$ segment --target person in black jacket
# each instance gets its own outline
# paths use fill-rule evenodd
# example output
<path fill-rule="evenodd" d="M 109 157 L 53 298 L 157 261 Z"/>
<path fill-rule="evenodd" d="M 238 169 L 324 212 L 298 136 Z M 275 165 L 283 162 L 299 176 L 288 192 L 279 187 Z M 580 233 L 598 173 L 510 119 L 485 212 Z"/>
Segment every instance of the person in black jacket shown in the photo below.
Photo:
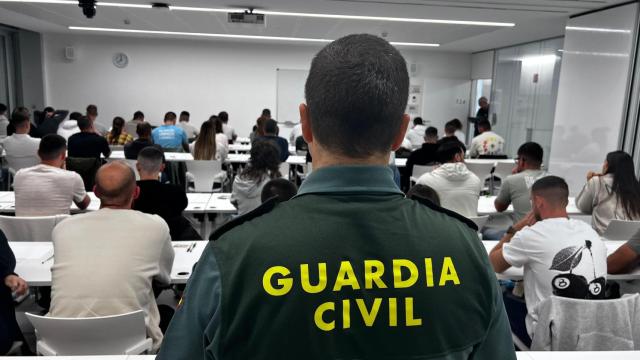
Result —
<path fill-rule="evenodd" d="M 23 337 L 15 317 L 15 309 L 12 294 L 13 292 L 17 296 L 25 295 L 28 290 L 28 286 L 24 280 L 14 273 L 16 264 L 16 260 L 14 255 L 3 232 L 0 229 L 0 278 L 2 282 L 0 285 L 0 355 L 4 355 L 8 352 L 15 341 L 22 341 Z"/>
<path fill-rule="evenodd" d="M 425 131 L 424 140 L 425 141 L 420 148 L 412 152 L 409 156 L 405 167 L 403 170 L 401 181 L 402 189 L 406 191 L 409 189 L 410 178 L 412 175 L 414 165 L 431 165 L 437 162 L 436 154 L 439 146 L 438 141 L 438 133 L 436 128 L 432 127 L 428 127 Z"/>
<path fill-rule="evenodd" d="M 146 147 L 151 146 L 155 146 L 162 151 L 162 148 L 158 145 L 154 145 L 151 134 L 152 130 L 151 125 L 147 122 L 142 122 L 136 125 L 136 132 L 139 137 L 132 142 L 124 146 L 124 152 L 125 158 L 133 160 L 137 159 L 140 151 Z"/>

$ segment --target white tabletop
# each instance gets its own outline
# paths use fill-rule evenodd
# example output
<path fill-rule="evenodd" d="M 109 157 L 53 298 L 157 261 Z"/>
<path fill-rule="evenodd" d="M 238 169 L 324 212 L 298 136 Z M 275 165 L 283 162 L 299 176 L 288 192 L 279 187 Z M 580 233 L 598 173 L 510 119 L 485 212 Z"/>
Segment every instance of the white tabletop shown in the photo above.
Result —
<path fill-rule="evenodd" d="M 480 196 L 478 203 L 478 216 L 487 215 L 498 214 L 494 204 L 496 196 Z M 584 215 L 578 209 L 575 204 L 575 198 L 571 197 L 570 196 L 567 208 L 567 213 L 570 215 Z M 513 207 L 511 204 L 504 213 L 513 213 Z"/>
<path fill-rule="evenodd" d="M 521 280 L 523 277 L 523 269 L 521 268 L 511 267 L 501 274 L 497 274 L 498 278 L 502 279 Z M 636 270 L 630 273 L 626 274 L 609 274 L 606 278 L 613 280 L 635 280 L 640 279 L 640 268 L 636 268 Z M 610 241 L 604 240 L 605 244 L 607 248 L 607 253 L 608 255 L 612 253 L 625 243 L 625 241 Z M 496 245 L 497 245 L 498 241 L 483 241 L 483 244 L 488 254 Z"/>
<path fill-rule="evenodd" d="M 237 143 L 241 143 L 250 144 L 251 141 L 250 138 L 246 137 L 237 137 L 235 141 Z"/>
<path fill-rule="evenodd" d="M 229 145 L 229 151 L 236 152 L 249 152 L 251 149 L 251 144 L 245 143 L 235 143 Z M 296 154 L 296 147 L 291 145 L 288 148 L 290 154 Z"/>
<path fill-rule="evenodd" d="M 164 154 L 166 161 L 177 161 L 175 162 L 194 160 L 193 156 L 189 153 L 171 152 L 165 152 Z M 120 150 L 115 150 L 117 151 L 113 151 L 109 157 L 111 159 L 125 159 L 124 151 Z"/>
<path fill-rule="evenodd" d="M 250 157 L 249 154 L 236 154 L 230 153 L 227 157 L 226 161 L 230 163 L 238 163 L 243 164 L 248 162 Z M 290 155 L 286 162 L 292 165 L 302 165 L 306 164 L 306 156 L 298 155 Z M 407 158 L 396 158 L 395 163 L 397 167 L 406 167 Z"/>
<path fill-rule="evenodd" d="M 230 193 L 187 193 L 188 204 L 183 213 L 215 213 L 234 214 L 238 210 L 230 203 Z M 15 196 L 13 191 L 0 191 L 0 213 L 15 213 Z M 88 196 L 92 199 L 86 210 L 81 211 L 75 204 L 71 204 L 71 213 L 77 213 L 87 211 L 95 211 L 100 209 L 100 201 L 93 192 L 87 192 Z"/>
<path fill-rule="evenodd" d="M 14 254 L 17 262 L 15 272 L 24 279 L 30 286 L 50 286 L 51 282 L 51 273 L 50 269 L 53 264 L 53 243 L 49 242 L 8 242 Z M 182 284 L 186 283 L 191 273 L 193 265 L 198 261 L 208 241 L 172 241 L 175 254 L 173 266 L 171 274 L 171 282 L 174 284 Z M 187 251 L 192 244 L 196 244 L 191 251 Z"/>

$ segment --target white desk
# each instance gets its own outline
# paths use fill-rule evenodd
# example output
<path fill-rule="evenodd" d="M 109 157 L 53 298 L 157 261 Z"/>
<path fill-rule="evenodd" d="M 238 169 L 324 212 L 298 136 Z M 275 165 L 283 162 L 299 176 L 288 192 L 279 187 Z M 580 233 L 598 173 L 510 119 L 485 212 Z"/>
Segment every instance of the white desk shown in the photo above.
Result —
<path fill-rule="evenodd" d="M 16 268 L 15 272 L 24 279 L 31 286 L 51 286 L 51 267 L 53 264 L 53 243 L 49 242 L 8 242 L 16 258 Z M 182 284 L 186 283 L 191 273 L 193 265 L 198 261 L 208 241 L 172 241 L 175 254 L 171 277 L 171 284 Z M 193 243 L 197 243 L 191 252 L 187 252 L 188 247 Z"/>
<path fill-rule="evenodd" d="M 188 214 L 201 213 L 211 213 L 234 214 L 238 210 L 230 203 L 230 193 L 187 193 L 188 203 L 187 207 L 183 212 Z M 15 213 L 15 196 L 13 191 L 0 191 L 0 213 Z M 100 201 L 93 192 L 88 192 L 91 202 L 86 210 L 79 210 L 75 204 L 71 204 L 71 213 L 76 213 L 88 211 L 95 211 L 100 209 Z"/>
<path fill-rule="evenodd" d="M 229 145 L 229 150 L 230 152 L 234 152 L 245 153 L 250 152 L 251 148 L 251 144 L 241 143 L 235 143 Z M 290 154 L 294 155 L 296 154 L 296 150 L 295 146 L 290 145 L 288 148 Z"/>
<path fill-rule="evenodd" d="M 498 214 L 495 208 L 494 203 L 497 196 L 480 196 L 478 203 L 478 216 L 487 215 L 491 215 Z M 567 208 L 567 213 L 570 215 L 586 215 L 582 214 L 575 204 L 575 198 L 571 197 L 570 196 Z M 504 213 L 513 213 L 513 207 L 511 204 Z"/>
<path fill-rule="evenodd" d="M 248 163 L 250 157 L 249 154 L 236 154 L 230 153 L 232 154 L 228 154 L 226 161 L 230 163 L 243 164 Z M 290 155 L 286 161 L 289 165 L 306 165 L 306 156 L 298 155 Z M 397 167 L 406 167 L 407 158 L 396 158 L 395 163 Z"/>
<path fill-rule="evenodd" d="M 250 144 L 251 142 L 250 138 L 246 137 L 237 137 L 235 141 L 237 143 L 246 144 Z"/>
<path fill-rule="evenodd" d="M 496 274 L 499 279 L 503 279 L 520 280 L 523 278 L 523 269 L 521 268 L 512 267 L 500 274 Z M 640 268 L 636 268 L 635 271 L 628 274 L 609 274 L 606 279 L 615 280 L 636 280 L 640 279 Z M 607 253 L 608 255 L 612 253 L 625 243 L 625 241 L 604 241 L 607 248 Z M 496 245 L 497 245 L 498 241 L 483 241 L 483 244 L 488 254 Z"/>
<path fill-rule="evenodd" d="M 164 154 L 166 161 L 181 162 L 187 161 L 194 160 L 192 154 L 184 152 L 185 153 L 175 152 L 165 152 Z M 110 159 L 114 159 L 121 160 L 125 159 L 124 151 L 119 150 L 113 151 L 109 157 Z"/>

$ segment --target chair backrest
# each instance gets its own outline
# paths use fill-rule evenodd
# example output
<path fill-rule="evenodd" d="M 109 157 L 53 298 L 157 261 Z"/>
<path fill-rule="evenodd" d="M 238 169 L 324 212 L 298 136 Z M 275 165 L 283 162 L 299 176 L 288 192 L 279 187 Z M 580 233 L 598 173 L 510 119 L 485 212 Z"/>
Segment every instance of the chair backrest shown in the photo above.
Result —
<path fill-rule="evenodd" d="M 40 164 L 40 158 L 36 155 L 22 156 L 18 156 L 7 154 L 5 158 L 7 162 L 7 166 L 12 169 L 16 172 L 21 169 L 34 166 Z"/>
<path fill-rule="evenodd" d="M 124 149 L 124 145 L 109 145 L 109 146 L 112 152 L 113 151 L 123 151 Z"/>
<path fill-rule="evenodd" d="M 95 177 L 98 170 L 101 167 L 102 163 L 101 159 L 97 158 L 90 158 L 68 157 L 66 160 L 66 166 L 67 170 L 73 171 L 77 173 L 82 177 L 85 187 L 85 191 L 92 191 L 95 181 Z"/>
<path fill-rule="evenodd" d="M 472 217 L 467 218 L 470 220 L 474 222 L 478 228 L 478 230 L 480 233 L 490 217 L 487 215 L 484 216 Z"/>
<path fill-rule="evenodd" d="M 71 215 L 55 215 L 54 216 L 28 217 L 0 216 L 0 228 L 4 233 L 9 241 L 27 241 L 48 242 L 52 241 L 52 232 L 54 227 L 59 223 Z"/>
<path fill-rule="evenodd" d="M 511 161 L 498 161 L 496 164 L 493 174 L 497 177 L 503 180 L 508 176 L 512 174 L 512 171 L 515 166 L 515 162 Z"/>
<path fill-rule="evenodd" d="M 609 224 L 602 237 L 608 240 L 622 240 L 627 241 L 632 239 L 636 239 L 640 238 L 640 221 L 635 221 L 619 220 L 613 219 Z"/>
<path fill-rule="evenodd" d="M 424 165 L 414 165 L 412 171 L 411 177 L 417 179 L 424 174 L 432 171 L 435 167 L 436 166 Z"/>
<path fill-rule="evenodd" d="M 534 310 L 534 315 L 538 319 L 535 327 L 531 350 L 536 351 L 542 350 L 561 351 L 623 351 L 640 349 L 640 295 L 637 293 L 616 299 L 602 300 L 573 299 L 553 295 L 541 302 Z"/>
<path fill-rule="evenodd" d="M 185 162 L 186 166 L 188 172 L 193 175 L 194 188 L 195 192 L 212 192 L 213 187 L 215 180 L 215 176 L 222 171 L 222 165 L 221 161 L 211 160 L 191 160 Z"/>
<path fill-rule="evenodd" d="M 144 314 L 142 310 L 132 312 L 120 315 L 88 318 L 61 318 L 47 317 L 26 313 L 27 317 L 34 327 L 38 338 L 38 353 L 50 355 L 126 355 L 128 351 L 146 340 L 146 330 Z"/>
<path fill-rule="evenodd" d="M 482 182 L 491 175 L 491 171 L 493 170 L 494 164 L 487 162 L 488 163 L 482 162 L 472 162 L 468 161 L 470 162 L 466 162 L 466 167 L 467 165 L 468 170 L 475 174 Z"/>

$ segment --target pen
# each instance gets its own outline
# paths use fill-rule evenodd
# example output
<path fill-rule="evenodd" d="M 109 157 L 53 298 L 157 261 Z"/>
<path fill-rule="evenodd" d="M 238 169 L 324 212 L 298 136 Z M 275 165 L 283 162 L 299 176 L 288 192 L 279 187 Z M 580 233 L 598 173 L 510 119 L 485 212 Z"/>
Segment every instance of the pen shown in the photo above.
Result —
<path fill-rule="evenodd" d="M 53 254 L 46 259 L 47 260 L 42 261 L 42 264 L 44 264 L 48 261 L 52 259 L 53 259 L 54 255 Z"/>
<path fill-rule="evenodd" d="M 193 242 L 189 248 L 188 247 L 187 252 L 192 252 L 192 251 L 195 247 L 196 246 L 196 242 Z"/>

